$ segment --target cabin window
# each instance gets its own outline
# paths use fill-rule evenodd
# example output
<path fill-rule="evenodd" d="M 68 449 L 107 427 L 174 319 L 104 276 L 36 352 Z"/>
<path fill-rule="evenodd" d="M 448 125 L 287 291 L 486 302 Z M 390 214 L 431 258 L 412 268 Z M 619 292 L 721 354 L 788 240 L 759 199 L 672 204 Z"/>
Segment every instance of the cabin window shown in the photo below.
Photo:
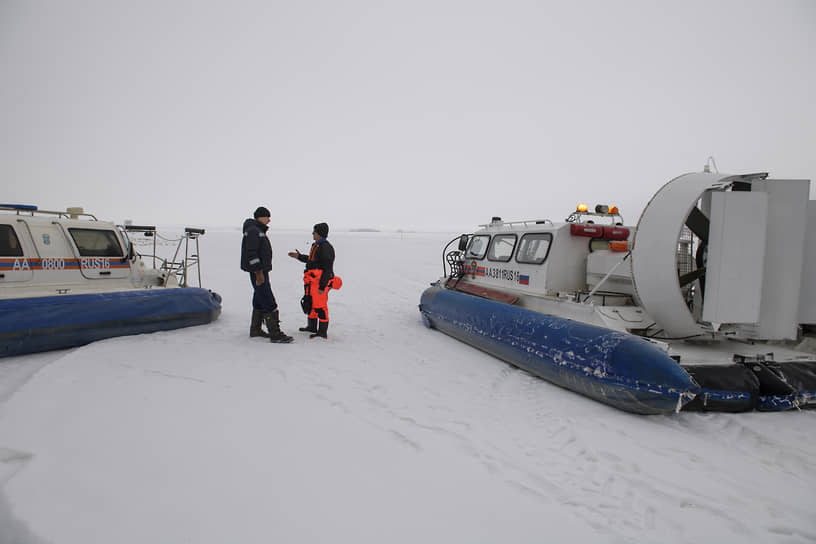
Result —
<path fill-rule="evenodd" d="M 541 264 L 546 260 L 552 240 L 552 234 L 548 233 L 530 233 L 522 236 L 516 258 L 516 262 L 527 264 Z"/>
<path fill-rule="evenodd" d="M 500 235 L 495 235 L 488 251 L 488 260 L 493 261 L 507 262 L 511 259 L 517 238 L 515 234 L 498 234 Z"/>
<path fill-rule="evenodd" d="M 465 259 L 477 259 L 479 260 L 484 258 L 490 241 L 490 236 L 486 235 L 477 235 L 472 237 L 470 244 L 465 254 Z"/>
<path fill-rule="evenodd" d="M 609 240 L 598 238 L 591 238 L 589 244 L 589 251 L 592 252 L 602 250 L 609 250 Z"/>
<path fill-rule="evenodd" d="M 14 230 L 11 225 L 0 225 L 0 256 L 9 257 L 19 257 L 24 255 L 19 241 Z"/>
<path fill-rule="evenodd" d="M 71 228 L 69 231 L 82 257 L 122 257 L 123 253 L 117 237 L 114 231 L 106 230 Z"/>

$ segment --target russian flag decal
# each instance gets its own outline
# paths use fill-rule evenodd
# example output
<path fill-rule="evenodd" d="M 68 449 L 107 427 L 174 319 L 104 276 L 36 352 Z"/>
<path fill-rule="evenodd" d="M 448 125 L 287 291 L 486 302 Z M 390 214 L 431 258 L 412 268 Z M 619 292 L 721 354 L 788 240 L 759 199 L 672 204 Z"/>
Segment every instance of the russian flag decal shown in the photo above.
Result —
<path fill-rule="evenodd" d="M 519 278 L 519 283 L 523 285 L 529 285 L 529 276 L 527 275 L 520 275 Z"/>

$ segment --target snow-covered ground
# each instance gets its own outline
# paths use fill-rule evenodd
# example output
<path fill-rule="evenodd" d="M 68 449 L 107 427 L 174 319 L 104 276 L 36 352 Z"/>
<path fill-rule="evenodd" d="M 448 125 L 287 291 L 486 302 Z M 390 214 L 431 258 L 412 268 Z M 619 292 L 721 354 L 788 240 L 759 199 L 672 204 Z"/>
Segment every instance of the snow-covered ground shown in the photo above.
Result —
<path fill-rule="evenodd" d="M 212 325 L 104 341 L 76 349 L 0 360 L 0 543 L 101 543 L 438 542 L 781 543 L 816 542 L 816 412 L 633 416 L 558 388 L 422 325 L 417 306 L 422 290 L 441 273 L 441 247 L 457 234 L 334 233 L 330 237 L 337 251 L 336 273 L 345 280 L 342 290 L 331 293 L 329 340 L 310 340 L 296 329 L 306 321 L 299 309 L 301 265 L 284 255 L 292 248 L 309 249 L 309 226 L 301 233 L 271 232 L 276 264 L 271 278 L 286 332 L 297 338 L 292 345 L 276 345 L 247 337 L 251 292 L 246 274 L 238 270 L 240 231 L 211 229 L 200 242 L 204 284 L 224 296 L 223 315 Z"/>

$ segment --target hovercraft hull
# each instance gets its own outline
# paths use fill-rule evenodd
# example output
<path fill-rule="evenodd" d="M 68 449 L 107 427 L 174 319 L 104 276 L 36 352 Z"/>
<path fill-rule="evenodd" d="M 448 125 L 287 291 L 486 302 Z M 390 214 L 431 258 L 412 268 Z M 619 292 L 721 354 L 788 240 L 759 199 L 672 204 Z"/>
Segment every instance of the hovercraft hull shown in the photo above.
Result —
<path fill-rule="evenodd" d="M 9 356 L 84 345 L 94 341 L 113 337 L 169 330 L 209 323 L 217 318 L 221 309 L 221 296 L 206 289 L 191 288 L 151 289 L 131 291 L 9 299 L 0 300 L 0 356 Z"/>
<path fill-rule="evenodd" d="M 700 387 L 678 364 L 655 345 L 639 337 L 584 323 L 541 313 L 432 285 L 421 297 L 420 310 L 427 325 L 473 346 L 555 384 L 625 411 L 640 414 L 664 414 L 678 411 L 700 391 Z"/>

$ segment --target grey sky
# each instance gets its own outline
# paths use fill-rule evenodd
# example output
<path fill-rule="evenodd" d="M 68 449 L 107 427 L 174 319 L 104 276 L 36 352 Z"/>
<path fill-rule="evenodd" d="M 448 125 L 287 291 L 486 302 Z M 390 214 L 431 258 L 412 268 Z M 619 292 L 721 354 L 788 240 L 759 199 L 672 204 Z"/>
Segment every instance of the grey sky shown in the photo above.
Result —
<path fill-rule="evenodd" d="M 307 229 L 324 219 L 336 228 L 439 229 L 466 231 L 496 215 L 509 219 L 565 218 L 577 202 L 617 204 L 632 224 L 653 192 L 674 176 L 700 169 L 710 154 L 723 172 L 769 171 L 776 177 L 816 178 L 816 1 L 580 1 L 576 2 L 411 0 L 402 2 L 52 1 L 0 0 L 0 201 L 33 203 L 49 209 L 81 205 L 98 216 L 119 221 L 237 226 L 260 203 L 272 209 L 272 227 Z"/>

